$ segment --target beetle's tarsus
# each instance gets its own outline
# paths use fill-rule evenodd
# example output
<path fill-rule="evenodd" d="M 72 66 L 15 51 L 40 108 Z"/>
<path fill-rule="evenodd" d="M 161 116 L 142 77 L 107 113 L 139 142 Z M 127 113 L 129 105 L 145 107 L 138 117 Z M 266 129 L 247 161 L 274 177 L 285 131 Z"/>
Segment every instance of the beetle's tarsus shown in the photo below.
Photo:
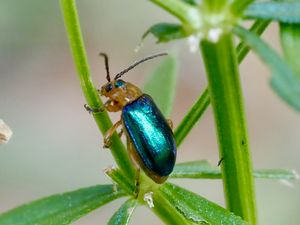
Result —
<path fill-rule="evenodd" d="M 108 139 L 104 139 L 104 143 L 103 148 L 109 148 L 110 147 L 112 143 L 110 139 L 111 138 L 106 138 Z"/>
<path fill-rule="evenodd" d="M 84 104 L 84 108 L 91 114 L 92 113 L 103 112 L 104 111 L 104 107 L 101 107 L 97 109 L 93 109 L 89 106 L 86 104 Z"/>

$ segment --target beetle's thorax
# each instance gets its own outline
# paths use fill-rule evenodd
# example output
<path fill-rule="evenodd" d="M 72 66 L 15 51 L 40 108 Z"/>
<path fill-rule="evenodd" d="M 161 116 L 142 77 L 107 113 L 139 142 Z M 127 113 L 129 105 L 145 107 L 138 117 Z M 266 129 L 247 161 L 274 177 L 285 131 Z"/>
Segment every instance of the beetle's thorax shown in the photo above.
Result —
<path fill-rule="evenodd" d="M 110 111 L 114 112 L 122 110 L 123 107 L 129 103 L 135 100 L 143 94 L 139 88 L 132 84 L 128 82 L 126 82 L 122 80 L 113 80 L 103 85 L 100 91 L 102 95 L 108 98 L 109 98 L 112 103 L 111 105 L 107 107 L 107 110 Z"/>

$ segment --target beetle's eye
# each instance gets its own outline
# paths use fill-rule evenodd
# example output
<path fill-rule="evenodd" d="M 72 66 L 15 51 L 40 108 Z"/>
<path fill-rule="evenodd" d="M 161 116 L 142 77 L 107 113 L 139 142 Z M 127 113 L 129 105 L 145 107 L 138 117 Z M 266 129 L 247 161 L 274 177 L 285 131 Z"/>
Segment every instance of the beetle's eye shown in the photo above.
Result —
<path fill-rule="evenodd" d="M 105 86 L 105 88 L 106 92 L 110 92 L 113 88 L 112 84 L 109 83 L 109 84 Z"/>
<path fill-rule="evenodd" d="M 122 80 L 117 80 L 115 83 L 115 87 L 117 88 L 121 87 L 126 83 Z"/>

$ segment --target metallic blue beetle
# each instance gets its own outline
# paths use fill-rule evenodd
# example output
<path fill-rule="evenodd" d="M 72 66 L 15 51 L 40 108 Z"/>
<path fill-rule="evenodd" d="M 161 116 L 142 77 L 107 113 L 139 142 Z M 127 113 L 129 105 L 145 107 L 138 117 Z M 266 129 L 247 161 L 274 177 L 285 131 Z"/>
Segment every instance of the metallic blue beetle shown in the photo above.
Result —
<path fill-rule="evenodd" d="M 112 126 L 108 131 L 104 139 L 104 144 L 107 148 L 111 143 L 110 138 L 119 126 L 122 126 L 122 133 L 126 133 L 128 150 L 132 160 L 138 164 L 149 177 L 157 183 L 162 183 L 166 180 L 168 176 L 173 170 L 176 158 L 176 146 L 172 131 L 172 121 L 166 120 L 150 96 L 142 93 L 140 89 L 134 85 L 120 79 L 121 76 L 142 62 L 152 59 L 156 57 L 166 55 L 165 53 L 154 55 L 143 59 L 135 63 L 131 66 L 116 75 L 114 79 L 111 81 L 108 64 L 108 58 L 106 54 L 102 53 L 100 54 L 104 56 L 108 82 L 101 87 L 100 94 L 110 99 L 104 104 L 103 108 L 110 112 L 122 111 L 121 119 Z"/>

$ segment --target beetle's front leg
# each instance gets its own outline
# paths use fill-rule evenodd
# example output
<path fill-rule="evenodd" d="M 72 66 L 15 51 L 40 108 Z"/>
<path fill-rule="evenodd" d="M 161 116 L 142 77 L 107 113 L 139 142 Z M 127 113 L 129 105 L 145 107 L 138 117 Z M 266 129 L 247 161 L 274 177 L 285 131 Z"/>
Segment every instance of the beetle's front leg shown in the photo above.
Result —
<path fill-rule="evenodd" d="M 119 126 L 123 124 L 122 123 L 120 119 L 119 121 L 114 124 L 107 132 L 104 138 L 104 148 L 109 148 L 111 144 L 111 138 L 114 133 Z"/>
<path fill-rule="evenodd" d="M 84 104 L 84 108 L 90 113 L 93 113 L 102 112 L 111 105 L 112 105 L 113 102 L 110 100 L 109 100 L 105 102 L 101 107 L 97 109 L 93 109 L 89 106 L 86 104 Z"/>

